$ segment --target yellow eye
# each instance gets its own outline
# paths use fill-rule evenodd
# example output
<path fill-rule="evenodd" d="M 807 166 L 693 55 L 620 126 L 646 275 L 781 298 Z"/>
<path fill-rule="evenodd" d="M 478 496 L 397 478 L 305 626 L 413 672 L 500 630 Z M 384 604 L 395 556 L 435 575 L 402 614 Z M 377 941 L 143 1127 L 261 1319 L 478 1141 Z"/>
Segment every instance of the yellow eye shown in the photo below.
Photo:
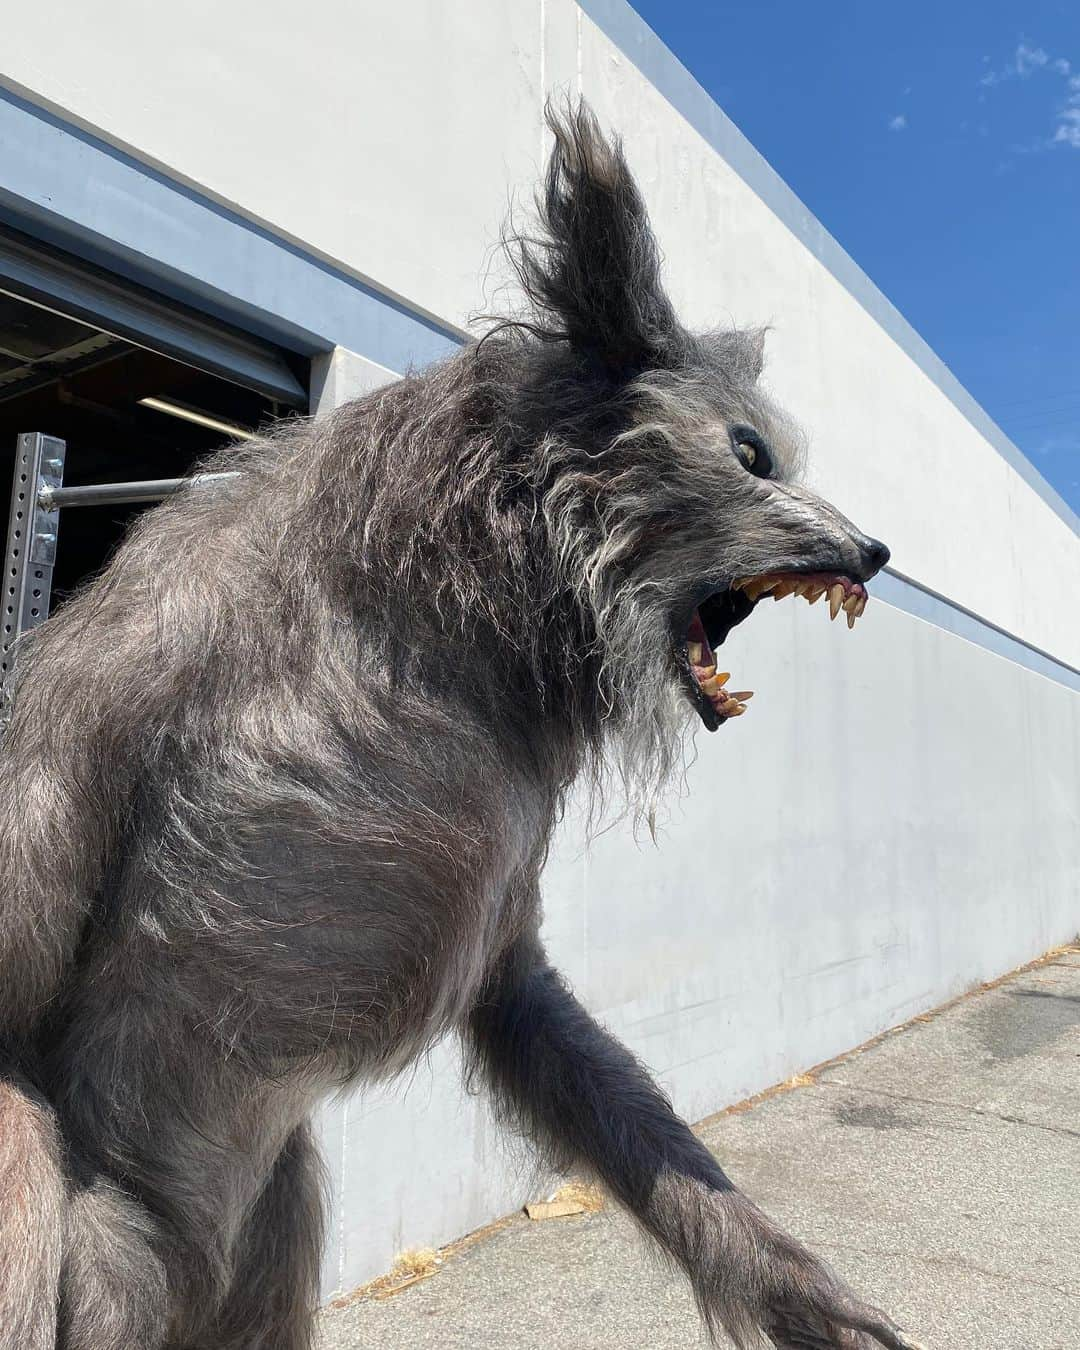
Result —
<path fill-rule="evenodd" d="M 747 425 L 737 425 L 730 428 L 731 441 L 735 455 L 746 470 L 758 478 L 767 479 L 773 475 L 773 460 L 768 444 L 756 429 Z"/>

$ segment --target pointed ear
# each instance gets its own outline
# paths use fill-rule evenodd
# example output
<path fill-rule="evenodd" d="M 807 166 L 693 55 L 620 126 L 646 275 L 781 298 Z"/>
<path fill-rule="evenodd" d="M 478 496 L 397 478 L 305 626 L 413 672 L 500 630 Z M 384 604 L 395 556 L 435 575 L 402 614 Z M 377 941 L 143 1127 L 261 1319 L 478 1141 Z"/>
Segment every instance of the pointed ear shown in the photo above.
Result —
<path fill-rule="evenodd" d="M 762 373 L 765 361 L 765 344 L 768 330 L 766 326 L 745 331 L 747 372 L 751 381 L 756 381 Z"/>
<path fill-rule="evenodd" d="M 583 102 L 558 114 L 548 105 L 545 117 L 556 140 L 538 205 L 543 233 L 539 238 L 518 238 L 511 254 L 520 280 L 535 311 L 535 321 L 527 325 L 537 336 L 549 341 L 566 340 L 577 352 L 616 376 L 671 362 L 682 331 L 659 281 L 659 257 L 642 198 L 626 163 L 618 140 L 606 141 L 590 108 Z"/>

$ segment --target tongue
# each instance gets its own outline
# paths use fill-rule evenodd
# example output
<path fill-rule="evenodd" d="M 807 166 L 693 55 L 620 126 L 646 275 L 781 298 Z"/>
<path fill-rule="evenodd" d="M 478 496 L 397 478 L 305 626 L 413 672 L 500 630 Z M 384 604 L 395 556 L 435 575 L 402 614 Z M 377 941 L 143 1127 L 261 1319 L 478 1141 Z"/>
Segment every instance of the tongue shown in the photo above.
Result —
<path fill-rule="evenodd" d="M 687 634 L 688 644 L 698 644 L 702 647 L 701 660 L 696 660 L 692 663 L 703 667 L 716 663 L 702 623 L 699 612 L 695 609 Z"/>

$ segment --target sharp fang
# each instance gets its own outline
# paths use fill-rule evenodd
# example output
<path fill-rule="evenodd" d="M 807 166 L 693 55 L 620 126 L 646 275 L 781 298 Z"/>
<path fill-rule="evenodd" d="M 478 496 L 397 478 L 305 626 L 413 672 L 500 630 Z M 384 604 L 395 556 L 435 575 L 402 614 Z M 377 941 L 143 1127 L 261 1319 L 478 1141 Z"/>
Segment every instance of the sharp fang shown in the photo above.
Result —
<path fill-rule="evenodd" d="M 859 601 L 859 597 L 853 593 L 845 601 L 843 605 L 845 612 L 850 613 L 856 612 Z"/>
<path fill-rule="evenodd" d="M 853 629 L 856 623 L 857 615 L 854 610 L 847 610 L 846 613 L 847 624 L 849 629 Z"/>
<path fill-rule="evenodd" d="M 687 651 L 690 662 L 694 665 L 700 665 L 704 654 L 704 648 L 702 643 L 691 642 L 688 645 Z"/>
<path fill-rule="evenodd" d="M 742 691 L 738 692 L 731 692 L 730 697 L 744 703 L 754 696 L 753 691 Z"/>
<path fill-rule="evenodd" d="M 831 620 L 835 620 L 844 601 L 844 588 L 842 584 L 838 582 L 833 584 L 829 590 L 830 610 L 830 616 Z"/>
<path fill-rule="evenodd" d="M 719 686 L 724 686 L 731 677 L 729 672 L 719 672 L 716 677 L 716 681 Z"/>
<path fill-rule="evenodd" d="M 859 599 L 858 605 L 855 612 L 857 617 L 861 617 L 865 609 L 868 602 L 868 596 L 864 594 Z"/>

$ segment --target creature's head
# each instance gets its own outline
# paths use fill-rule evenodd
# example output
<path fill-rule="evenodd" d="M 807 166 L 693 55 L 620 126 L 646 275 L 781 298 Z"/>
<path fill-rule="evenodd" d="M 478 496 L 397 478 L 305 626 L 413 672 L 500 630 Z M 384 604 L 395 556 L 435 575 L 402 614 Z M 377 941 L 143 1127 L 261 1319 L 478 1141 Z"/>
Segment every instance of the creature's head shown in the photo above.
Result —
<path fill-rule="evenodd" d="M 831 505 L 796 483 L 801 437 L 758 385 L 764 334 L 758 330 L 690 334 L 680 323 L 660 283 L 658 254 L 642 200 L 617 143 L 606 142 L 587 108 L 548 117 L 556 142 L 539 206 L 542 230 L 515 241 L 513 255 L 532 310 L 514 329 L 527 332 L 530 358 L 513 413 L 555 557 L 595 637 L 603 711 L 620 736 L 631 773 L 651 777 L 671 767 L 674 735 L 689 706 L 712 732 L 744 710 L 744 700 L 727 692 L 715 669 L 716 651 L 764 598 L 799 593 L 812 603 L 823 596 L 853 624 L 866 602 L 864 584 L 889 558 L 885 546 L 863 535 Z"/>

